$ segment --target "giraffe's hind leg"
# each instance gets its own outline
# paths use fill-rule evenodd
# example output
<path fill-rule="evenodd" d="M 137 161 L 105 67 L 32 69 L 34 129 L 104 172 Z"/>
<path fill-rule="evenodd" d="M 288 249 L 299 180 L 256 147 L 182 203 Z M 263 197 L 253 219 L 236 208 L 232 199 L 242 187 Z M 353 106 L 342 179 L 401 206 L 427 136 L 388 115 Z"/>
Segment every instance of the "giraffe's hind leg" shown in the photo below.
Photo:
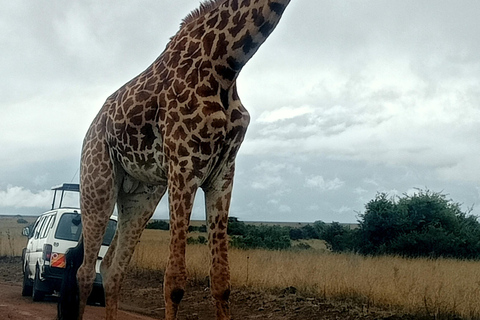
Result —
<path fill-rule="evenodd" d="M 96 274 L 95 267 L 105 231 L 110 217 L 113 211 L 116 200 L 117 191 L 115 181 L 115 177 L 113 165 L 105 143 L 102 139 L 96 138 L 87 139 L 83 147 L 81 167 L 81 179 L 80 183 L 81 193 L 82 234 L 84 249 L 84 255 L 82 264 L 78 270 L 77 274 L 78 292 L 78 319 L 82 319 L 87 299 L 90 294 Z"/>
<path fill-rule="evenodd" d="M 167 186 L 158 186 L 150 187 L 140 183 L 135 183 L 136 187 L 132 190 L 125 190 L 124 184 L 119 189 L 117 202 L 118 214 L 118 219 L 117 230 L 114 239 L 115 243 L 110 248 L 102 264 L 101 268 L 106 301 L 106 319 L 111 320 L 116 319 L 120 287 L 126 271 L 136 246 L 147 223 L 153 214 L 158 203 L 165 192 Z"/>

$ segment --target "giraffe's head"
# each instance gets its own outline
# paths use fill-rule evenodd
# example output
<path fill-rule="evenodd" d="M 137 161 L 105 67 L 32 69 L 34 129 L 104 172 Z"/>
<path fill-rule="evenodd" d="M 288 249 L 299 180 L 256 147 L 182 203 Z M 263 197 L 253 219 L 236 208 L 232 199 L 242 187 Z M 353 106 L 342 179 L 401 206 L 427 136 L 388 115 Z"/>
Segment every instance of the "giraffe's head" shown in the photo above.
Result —
<path fill-rule="evenodd" d="M 172 39 L 170 47 L 174 51 L 180 49 L 183 57 L 190 54 L 201 55 L 203 60 L 207 60 L 211 62 L 223 87 L 228 87 L 234 82 L 242 68 L 252 57 L 276 27 L 290 0 L 214 0 L 204 2 L 199 8 L 188 15 L 181 24 L 180 30 Z"/>

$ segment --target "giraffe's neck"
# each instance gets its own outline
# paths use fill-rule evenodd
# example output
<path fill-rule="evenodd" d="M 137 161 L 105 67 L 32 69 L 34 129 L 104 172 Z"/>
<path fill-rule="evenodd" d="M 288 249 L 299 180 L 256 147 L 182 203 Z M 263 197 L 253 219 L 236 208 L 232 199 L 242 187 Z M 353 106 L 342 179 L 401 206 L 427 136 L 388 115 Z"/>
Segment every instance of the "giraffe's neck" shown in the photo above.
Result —
<path fill-rule="evenodd" d="M 277 25 L 284 11 L 290 0 L 217 0 L 204 3 L 200 9 L 194 12 L 184 20 L 179 31 L 172 39 L 167 48 L 173 55 L 178 57 L 181 61 L 173 61 L 179 65 L 191 63 L 200 58 L 204 62 L 208 61 L 213 69 L 216 78 L 223 88 L 228 88 L 235 80 L 243 67 L 261 46 Z"/>

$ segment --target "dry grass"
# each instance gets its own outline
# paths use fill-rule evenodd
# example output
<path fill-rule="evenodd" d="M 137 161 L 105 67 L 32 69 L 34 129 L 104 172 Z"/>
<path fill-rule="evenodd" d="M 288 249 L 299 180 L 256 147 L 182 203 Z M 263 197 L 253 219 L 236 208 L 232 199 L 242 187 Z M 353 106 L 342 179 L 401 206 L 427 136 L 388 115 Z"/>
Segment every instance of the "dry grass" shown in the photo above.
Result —
<path fill-rule="evenodd" d="M 17 223 L 18 217 L 11 217 L 0 217 L 0 256 L 21 256 L 22 250 L 25 246 L 28 239 L 22 235 L 22 229 L 35 221 L 36 217 L 22 217 L 29 223 L 27 224 Z"/>
<path fill-rule="evenodd" d="M 312 242 L 313 250 L 299 251 L 229 250 L 232 284 L 236 287 L 247 287 L 259 290 L 277 290 L 293 286 L 305 294 L 329 299 L 354 300 L 367 308 L 371 306 L 381 306 L 408 313 L 432 315 L 439 319 L 455 315 L 465 319 L 480 319 L 480 262 L 443 259 L 434 260 L 426 259 L 406 259 L 398 257 L 366 257 L 350 254 L 328 254 L 321 243 Z M 169 234 L 165 231 L 145 230 L 132 261 L 132 266 L 143 269 L 164 270 L 167 262 Z M 20 234 L 25 224 L 18 224 L 15 218 L 0 218 L 0 256 L 19 256 L 27 239 Z M 188 245 L 187 250 L 187 265 L 189 278 L 195 281 L 204 281 L 209 271 L 209 253 L 206 245 Z M 193 233 L 194 237 L 201 235 Z"/>
<path fill-rule="evenodd" d="M 292 286 L 308 294 L 335 299 L 353 299 L 362 303 L 367 307 L 377 305 L 412 313 L 424 313 L 440 316 L 451 314 L 459 315 L 463 318 L 480 318 L 480 310 L 478 302 L 480 287 L 480 263 L 450 260 L 406 259 L 398 257 L 363 257 L 355 255 L 319 254 L 304 252 L 295 253 L 289 252 L 255 252 L 234 252 L 232 259 L 241 263 L 242 255 L 249 255 L 249 280 L 247 284 L 245 274 L 240 270 L 245 268 L 232 267 L 232 281 L 238 285 L 244 284 L 262 289 L 281 288 Z M 243 256 L 245 266 L 247 258 Z"/>
<path fill-rule="evenodd" d="M 329 299 L 352 300 L 361 303 L 367 308 L 371 306 L 380 306 L 415 314 L 427 314 L 442 318 L 454 315 L 467 319 L 480 319 L 480 305 L 478 301 L 480 294 L 480 262 L 440 259 L 436 260 L 424 259 L 406 259 L 398 257 L 364 257 L 352 254 L 327 254 L 324 250 L 292 251 L 240 250 L 230 249 L 230 256 L 232 285 L 236 287 L 248 287 L 260 290 L 276 290 L 293 286 L 303 293 Z M 138 247 L 132 263 L 136 267 L 149 269 L 164 270 L 168 255 L 168 232 L 146 230 Z M 207 246 L 192 245 L 187 247 L 187 268 L 190 279 L 202 281 L 208 276 L 209 256 Z"/>

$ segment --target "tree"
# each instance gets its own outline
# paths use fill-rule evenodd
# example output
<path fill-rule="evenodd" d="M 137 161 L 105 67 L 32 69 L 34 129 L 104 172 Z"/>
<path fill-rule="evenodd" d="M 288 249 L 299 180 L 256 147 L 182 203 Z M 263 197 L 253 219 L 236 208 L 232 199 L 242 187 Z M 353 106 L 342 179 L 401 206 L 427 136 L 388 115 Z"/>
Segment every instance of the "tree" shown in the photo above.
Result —
<path fill-rule="evenodd" d="M 275 226 L 268 226 L 262 225 L 258 226 L 250 225 L 243 225 L 243 235 L 232 235 L 231 245 L 238 248 L 245 249 L 262 248 L 274 250 L 280 250 L 289 248 L 291 245 L 289 234 L 289 229 L 285 227 Z"/>
<path fill-rule="evenodd" d="M 301 230 L 303 235 L 303 239 L 319 239 L 319 234 L 315 228 L 315 227 L 309 224 L 306 225 L 301 228 Z"/>
<path fill-rule="evenodd" d="M 327 225 L 325 222 L 318 220 L 313 223 L 313 227 L 317 236 L 317 239 L 321 239 L 320 238 L 324 231 Z"/>
<path fill-rule="evenodd" d="M 449 199 L 444 194 L 428 191 L 419 190 L 413 195 L 404 195 L 398 198 L 390 197 L 384 193 L 377 194 L 375 198 L 366 204 L 365 214 L 360 215 L 360 228 L 357 235 L 357 245 L 360 252 L 366 254 L 396 254 L 413 257 L 426 256 L 431 257 L 480 258 L 480 225 L 477 218 L 461 211 L 461 205 Z"/>
<path fill-rule="evenodd" d="M 398 234 L 403 232 L 404 225 L 408 222 L 404 220 L 404 215 L 398 211 L 394 198 L 389 198 L 387 193 L 378 193 L 375 198 L 366 204 L 366 210 L 364 214 L 360 214 L 360 229 L 359 236 L 361 245 L 360 249 L 362 253 L 366 254 L 377 253 L 382 253 L 385 244 L 390 242 L 399 235 Z"/>
<path fill-rule="evenodd" d="M 244 222 L 240 221 L 239 220 L 238 218 L 234 217 L 230 217 L 228 218 L 228 222 L 227 233 L 230 235 L 244 235 L 246 231 L 246 226 Z"/>
<path fill-rule="evenodd" d="M 327 247 L 334 252 L 338 252 L 353 251 L 355 247 L 355 234 L 353 230 L 346 226 L 342 226 L 339 222 L 334 222 L 325 227 L 322 233 L 321 238 L 327 243 Z"/>
<path fill-rule="evenodd" d="M 304 235 L 303 231 L 299 228 L 290 228 L 289 232 L 289 236 L 291 240 L 295 240 L 304 239 Z"/>

